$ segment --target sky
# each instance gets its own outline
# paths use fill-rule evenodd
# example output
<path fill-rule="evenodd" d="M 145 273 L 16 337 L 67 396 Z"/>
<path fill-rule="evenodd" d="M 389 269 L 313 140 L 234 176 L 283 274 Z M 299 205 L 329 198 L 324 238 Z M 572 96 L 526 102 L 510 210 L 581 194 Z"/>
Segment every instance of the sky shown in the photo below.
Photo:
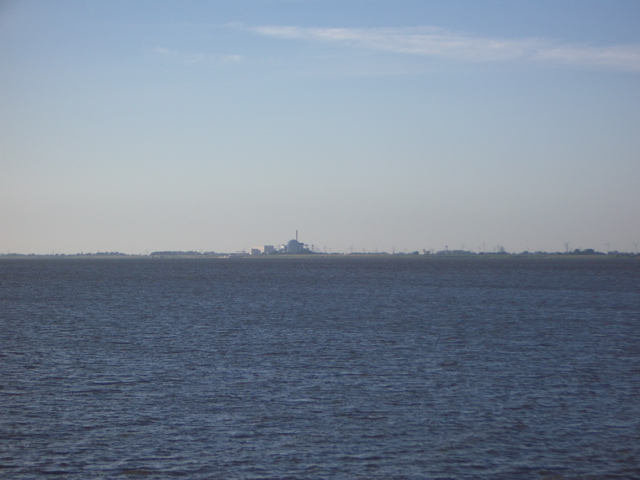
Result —
<path fill-rule="evenodd" d="M 637 0 L 212 0 L 208 1 L 126 0 L 0 0 L 0 253 L 65 254 L 115 251 L 134 254 L 163 250 L 237 252 L 262 244 L 277 245 L 296 237 L 319 252 L 456 250 L 558 251 L 592 248 L 599 251 L 635 251 L 640 239 L 640 4 Z"/>

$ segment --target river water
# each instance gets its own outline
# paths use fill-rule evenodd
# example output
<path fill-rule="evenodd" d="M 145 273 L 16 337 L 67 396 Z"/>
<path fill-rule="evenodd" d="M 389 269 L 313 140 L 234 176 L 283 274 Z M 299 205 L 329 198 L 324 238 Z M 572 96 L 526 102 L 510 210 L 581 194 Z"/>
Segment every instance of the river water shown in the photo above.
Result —
<path fill-rule="evenodd" d="M 164 259 L 0 259 L 0 478 L 48 478 L 343 479 L 640 479 L 640 263 L 639 259 L 496 257 L 455 258 L 318 256 L 294 258 Z"/>

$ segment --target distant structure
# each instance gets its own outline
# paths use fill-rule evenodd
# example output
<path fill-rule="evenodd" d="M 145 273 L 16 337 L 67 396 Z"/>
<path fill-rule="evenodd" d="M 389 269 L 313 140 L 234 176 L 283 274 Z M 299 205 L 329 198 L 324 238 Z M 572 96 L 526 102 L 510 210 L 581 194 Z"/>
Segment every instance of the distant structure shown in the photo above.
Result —
<path fill-rule="evenodd" d="M 252 247 L 250 251 L 251 255 L 265 255 L 272 254 L 276 253 L 276 248 L 272 245 L 259 245 L 261 246 L 256 246 Z"/>
<path fill-rule="evenodd" d="M 304 244 L 300 243 L 297 239 L 292 239 L 286 244 L 285 249 L 285 253 L 290 254 L 298 254 L 305 253 L 305 249 Z"/>
<path fill-rule="evenodd" d="M 298 230 L 296 230 L 296 235 L 295 239 L 290 240 L 284 247 L 284 253 L 291 254 L 300 254 L 311 253 L 311 251 L 302 243 L 298 241 Z"/>
<path fill-rule="evenodd" d="M 251 255 L 286 254 L 307 254 L 312 253 L 306 245 L 298 241 L 298 232 L 296 229 L 296 237 L 285 244 L 283 244 L 276 248 L 271 245 L 261 245 L 252 247 L 250 251 Z"/>

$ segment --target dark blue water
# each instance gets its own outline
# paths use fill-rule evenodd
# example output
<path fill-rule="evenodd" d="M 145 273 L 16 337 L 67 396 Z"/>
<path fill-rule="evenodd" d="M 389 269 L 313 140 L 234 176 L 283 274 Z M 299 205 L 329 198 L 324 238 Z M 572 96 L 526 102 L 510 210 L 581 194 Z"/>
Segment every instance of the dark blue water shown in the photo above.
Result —
<path fill-rule="evenodd" d="M 640 261 L 632 259 L 518 258 L 431 259 L 422 257 L 357 258 L 351 257 L 165 260 L 141 259 L 3 259 L 0 263 L 0 478 L 49 478 L 344 479 L 640 479 Z"/>

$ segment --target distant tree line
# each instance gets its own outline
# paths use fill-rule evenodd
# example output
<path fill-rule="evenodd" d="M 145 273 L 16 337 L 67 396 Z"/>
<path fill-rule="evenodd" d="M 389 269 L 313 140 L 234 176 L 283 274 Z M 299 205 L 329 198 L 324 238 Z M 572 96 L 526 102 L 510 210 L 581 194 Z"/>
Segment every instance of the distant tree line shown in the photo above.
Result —
<path fill-rule="evenodd" d="M 182 256 L 206 256 L 219 255 L 215 252 L 209 252 L 187 251 L 156 251 L 149 254 L 149 256 L 154 257 L 168 257 L 175 256 L 173 257 Z"/>

